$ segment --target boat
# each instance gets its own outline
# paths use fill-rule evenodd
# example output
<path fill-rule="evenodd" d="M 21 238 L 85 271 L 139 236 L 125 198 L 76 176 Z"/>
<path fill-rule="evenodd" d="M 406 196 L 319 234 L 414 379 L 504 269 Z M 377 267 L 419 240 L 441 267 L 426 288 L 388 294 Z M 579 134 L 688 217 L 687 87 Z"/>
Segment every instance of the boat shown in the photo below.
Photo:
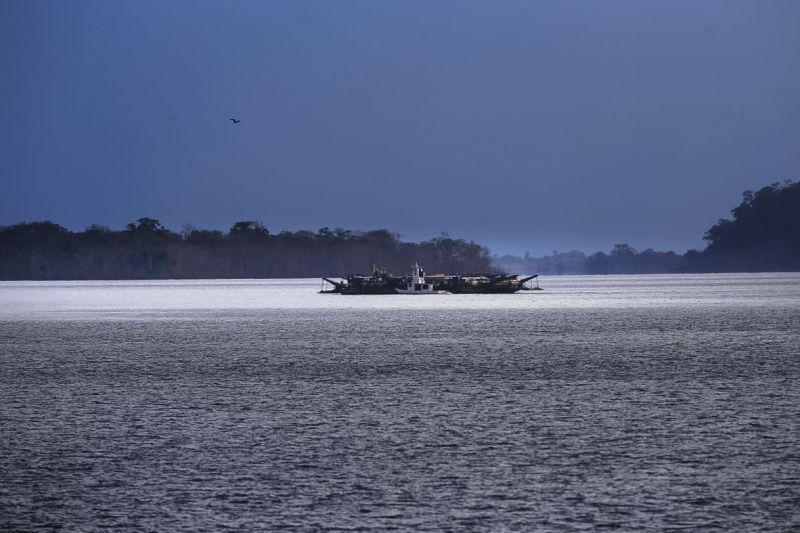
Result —
<path fill-rule="evenodd" d="M 353 274 L 342 279 L 342 281 L 336 281 L 326 277 L 322 277 L 323 281 L 333 285 L 333 289 L 326 290 L 322 289 L 319 293 L 328 294 L 361 295 L 381 295 L 396 294 L 395 289 L 403 287 L 402 278 L 396 277 L 387 271 L 378 267 L 377 265 L 373 265 L 372 271 L 372 275 L 368 276 L 360 274 Z"/>
<path fill-rule="evenodd" d="M 323 294 L 367 295 L 412 294 L 510 294 L 522 291 L 540 291 L 538 284 L 538 275 L 522 277 L 514 275 L 486 273 L 460 274 L 440 274 L 427 275 L 419 265 L 415 263 L 411 276 L 396 276 L 374 264 L 371 275 L 354 274 L 342 278 L 338 281 L 327 277 L 322 278 L 323 285 L 319 292 Z M 537 278 L 536 287 L 528 287 L 527 282 Z M 326 283 L 333 287 L 327 290 Z"/>
<path fill-rule="evenodd" d="M 439 294 L 447 292 L 435 290 L 433 283 L 426 281 L 424 272 L 416 262 L 412 268 L 412 273 L 406 282 L 405 288 L 396 288 L 395 291 L 399 294 L 421 295 L 426 294 Z"/>
<path fill-rule="evenodd" d="M 454 294 L 512 294 L 520 291 L 533 290 L 525 286 L 527 282 L 538 277 L 538 275 L 534 275 L 522 278 L 517 275 L 479 274 L 473 274 L 464 276 L 457 275 L 453 276 L 441 276 L 436 282 L 436 287 L 447 291 Z"/>

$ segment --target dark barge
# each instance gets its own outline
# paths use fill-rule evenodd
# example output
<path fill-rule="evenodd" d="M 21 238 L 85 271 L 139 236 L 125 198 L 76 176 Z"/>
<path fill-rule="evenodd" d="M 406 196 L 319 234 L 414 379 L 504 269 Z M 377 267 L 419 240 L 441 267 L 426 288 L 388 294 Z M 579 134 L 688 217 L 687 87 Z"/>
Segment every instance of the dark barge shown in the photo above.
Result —
<path fill-rule="evenodd" d="M 538 287 L 527 287 L 526 282 L 537 278 L 539 274 L 523 277 L 516 275 L 494 274 L 472 274 L 468 275 L 437 274 L 424 276 L 425 283 L 433 285 L 434 291 L 458 294 L 509 294 L 529 290 L 543 290 Z M 372 276 L 357 274 L 344 277 L 340 282 L 325 277 L 321 278 L 334 287 L 330 289 L 322 289 L 319 293 L 332 294 L 359 295 L 375 295 L 398 294 L 398 290 L 404 290 L 409 282 L 410 276 L 395 276 L 383 269 L 374 266 Z"/>

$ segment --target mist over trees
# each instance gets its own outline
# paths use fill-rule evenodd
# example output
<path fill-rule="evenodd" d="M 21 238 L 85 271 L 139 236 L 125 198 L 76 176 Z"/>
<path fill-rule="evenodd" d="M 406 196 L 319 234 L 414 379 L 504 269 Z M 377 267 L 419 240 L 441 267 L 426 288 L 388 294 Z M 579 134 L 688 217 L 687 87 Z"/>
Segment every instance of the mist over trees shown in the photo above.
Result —
<path fill-rule="evenodd" d="M 522 257 L 512 255 L 492 256 L 492 263 L 495 268 L 501 271 L 511 273 L 536 273 L 546 275 L 553 274 L 557 275 L 566 274 L 585 274 L 586 253 L 574 250 L 569 252 L 561 252 L 555 251 L 550 255 L 546 255 L 542 257 L 532 257 L 528 252 Z"/>
<path fill-rule="evenodd" d="M 662 252 L 649 249 L 639 252 L 627 244 L 616 244 L 609 254 L 599 252 L 587 257 L 585 264 L 585 271 L 589 274 L 622 274 L 645 273 L 667 273 L 681 271 L 684 257 L 672 251 Z"/>
<path fill-rule="evenodd" d="M 661 252 L 649 249 L 639 252 L 627 244 L 616 244 L 609 253 L 599 252 L 587 256 L 583 252 L 575 251 L 563 253 L 555 252 L 551 255 L 537 258 L 527 254 L 523 257 L 509 256 L 493 256 L 493 263 L 498 269 L 508 272 L 515 272 L 549 274 L 619 274 L 680 272 L 683 267 L 683 256 L 671 251 Z"/>
<path fill-rule="evenodd" d="M 227 233 L 187 226 L 181 234 L 171 231 L 152 218 L 141 218 L 120 232 L 94 224 L 82 232 L 73 232 L 50 221 L 17 224 L 0 229 L 0 279 L 12 280 L 35 279 L 43 280 L 72 279 L 264 278 L 340 276 L 357 272 L 369 272 L 373 263 L 397 273 L 406 273 L 416 260 L 429 272 L 484 272 L 490 269 L 489 251 L 483 246 L 444 235 L 420 243 L 402 242 L 398 235 L 383 229 L 365 232 L 325 228 L 316 231 L 284 231 L 274 235 L 259 221 L 236 222 Z"/>

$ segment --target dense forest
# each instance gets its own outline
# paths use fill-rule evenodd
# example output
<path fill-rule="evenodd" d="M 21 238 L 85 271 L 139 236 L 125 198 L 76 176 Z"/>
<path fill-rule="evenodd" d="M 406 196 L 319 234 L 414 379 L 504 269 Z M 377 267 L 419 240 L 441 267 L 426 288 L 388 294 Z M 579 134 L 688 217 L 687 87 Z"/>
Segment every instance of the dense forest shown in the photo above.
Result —
<path fill-rule="evenodd" d="M 704 238 L 709 244 L 703 252 L 691 251 L 686 254 L 683 268 L 688 271 L 705 272 L 734 271 L 800 271 L 800 184 L 787 181 L 783 185 L 775 183 L 756 192 L 745 191 L 740 205 L 731 211 L 733 219 L 721 219 L 706 232 Z"/>
<path fill-rule="evenodd" d="M 186 227 L 182 234 L 171 231 L 152 218 L 142 218 L 120 231 L 94 225 L 81 232 L 73 232 L 50 221 L 22 223 L 0 229 L 0 280 L 222 278 L 252 278 L 341 276 L 357 272 L 367 272 L 374 263 L 397 273 L 404 273 L 417 261 L 430 272 L 467 273 L 494 271 L 529 274 L 614 274 L 637 273 L 769 271 L 800 271 L 800 183 L 787 182 L 744 193 L 742 203 L 732 210 L 732 219 L 721 219 L 704 234 L 709 246 L 703 251 L 689 251 L 685 255 L 648 249 L 640 252 L 625 244 L 616 244 L 609 253 L 558 252 L 542 257 L 490 256 L 487 248 L 473 242 L 442 236 L 419 243 L 401 241 L 398 235 L 382 229 L 364 232 L 324 228 L 317 231 L 284 231 L 273 235 L 263 224 L 253 221 L 236 222 L 227 232 Z"/>
<path fill-rule="evenodd" d="M 324 228 L 316 232 L 307 231 L 283 232 L 273 236 L 262 223 L 251 221 L 236 222 L 227 233 L 188 227 L 181 233 L 171 232 L 153 218 L 141 218 L 120 232 L 94 225 L 81 232 L 73 232 L 51 221 L 23 223 L 0 229 L 0 279 L 12 280 L 95 279 L 245 278 L 341 276 L 356 272 L 369 272 L 373 264 L 404 274 L 416 260 L 430 272 L 484 272 L 490 269 L 489 251 L 485 248 L 472 242 L 441 236 L 421 243 L 402 242 L 397 235 L 385 230 L 362 232 Z"/>

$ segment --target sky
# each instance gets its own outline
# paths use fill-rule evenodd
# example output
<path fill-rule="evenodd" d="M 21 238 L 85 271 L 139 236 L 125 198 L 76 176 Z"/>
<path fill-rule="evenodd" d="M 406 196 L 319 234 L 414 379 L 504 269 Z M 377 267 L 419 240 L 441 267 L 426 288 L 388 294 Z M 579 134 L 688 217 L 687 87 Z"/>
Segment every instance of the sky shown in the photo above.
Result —
<path fill-rule="evenodd" d="M 775 0 L 453 1 L 326 1 L 4 0 L 0 12 L 0 225 L 48 219 L 77 231 L 93 223 L 118 229 L 141 217 L 151 217 L 178 231 L 184 224 L 226 230 L 238 220 L 260 220 L 272 231 L 342 227 L 357 230 L 387 228 L 415 241 L 446 234 L 485 244 L 495 253 L 610 250 L 616 242 L 661 250 L 703 248 L 702 233 L 739 203 L 742 191 L 800 176 L 800 2 Z"/>

